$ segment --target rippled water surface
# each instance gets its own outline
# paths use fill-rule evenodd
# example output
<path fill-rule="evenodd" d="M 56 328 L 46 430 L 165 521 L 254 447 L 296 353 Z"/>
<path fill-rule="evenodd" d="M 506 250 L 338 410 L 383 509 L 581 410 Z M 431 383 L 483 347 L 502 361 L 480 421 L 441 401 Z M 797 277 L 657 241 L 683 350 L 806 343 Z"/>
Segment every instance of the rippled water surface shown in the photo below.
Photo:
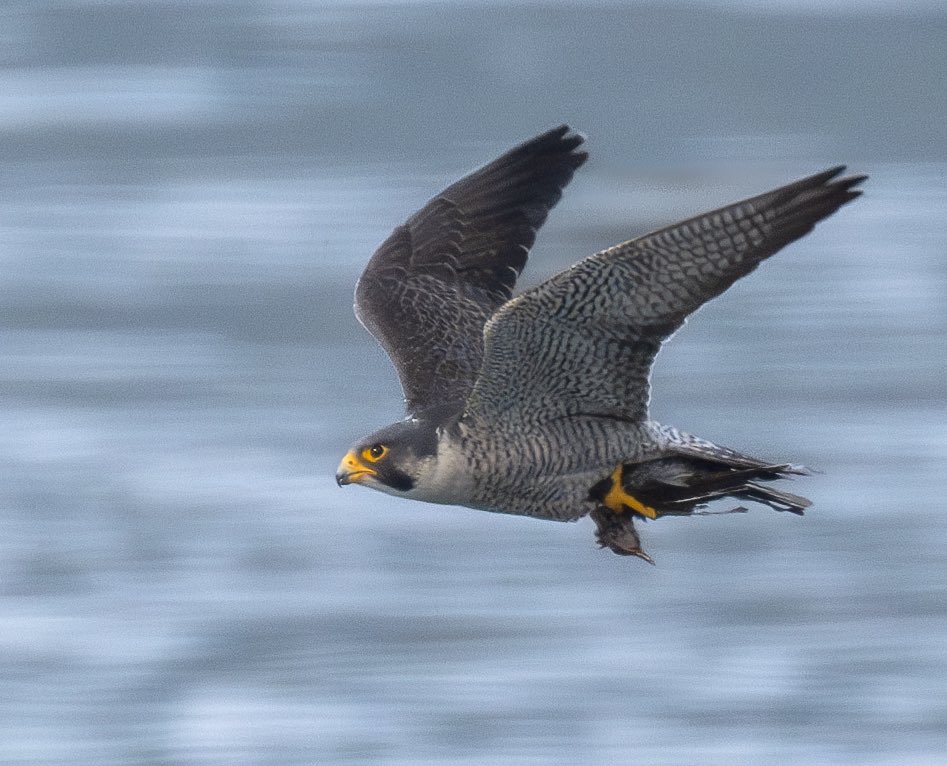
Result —
<path fill-rule="evenodd" d="M 15 3 L 0 12 L 5 65 L 0 84 L 0 762 L 32 764 L 612 763 L 683 764 L 935 764 L 947 753 L 947 391 L 947 137 L 943 120 L 947 17 L 935 6 L 915 5 L 911 14 L 864 10 L 818 16 L 788 3 L 768 15 L 746 4 L 685 6 L 129 3 Z M 400 501 L 332 481 L 336 463 L 351 440 L 399 416 L 399 388 L 385 357 L 351 315 L 351 288 L 366 259 L 388 231 L 446 182 L 531 134 L 565 119 L 588 132 L 591 158 L 542 232 L 524 280 L 529 285 L 583 256 L 655 225 L 762 190 L 842 160 L 871 175 L 866 195 L 699 313 L 658 357 L 652 405 L 656 418 L 751 453 L 813 465 L 822 472 L 792 486 L 815 501 L 804 519 L 757 509 L 746 515 L 656 520 L 641 531 L 656 568 L 596 550 L 591 523 L 559 524 Z"/>

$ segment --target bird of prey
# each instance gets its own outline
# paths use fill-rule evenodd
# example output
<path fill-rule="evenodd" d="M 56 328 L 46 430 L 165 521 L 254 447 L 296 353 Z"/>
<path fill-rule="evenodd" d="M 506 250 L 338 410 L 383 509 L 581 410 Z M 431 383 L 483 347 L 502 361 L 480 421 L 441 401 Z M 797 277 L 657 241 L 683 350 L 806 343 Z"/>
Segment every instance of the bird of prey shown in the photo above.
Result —
<path fill-rule="evenodd" d="M 586 157 L 583 137 L 564 125 L 529 140 L 443 190 L 388 237 L 369 261 L 355 289 L 355 314 L 387 352 L 398 372 L 408 416 L 358 441 L 342 460 L 336 476 L 339 485 L 355 483 L 401 497 L 560 521 L 593 517 L 600 547 L 653 562 L 642 549 L 633 521 L 700 512 L 709 501 L 725 497 L 754 501 L 801 515 L 809 500 L 764 484 L 807 471 L 788 462 L 760 460 L 649 419 L 649 375 L 656 353 L 692 312 L 862 192 L 855 188 L 865 176 L 842 177 L 840 166 L 603 250 L 515 297 L 511 295 L 541 225 Z"/>

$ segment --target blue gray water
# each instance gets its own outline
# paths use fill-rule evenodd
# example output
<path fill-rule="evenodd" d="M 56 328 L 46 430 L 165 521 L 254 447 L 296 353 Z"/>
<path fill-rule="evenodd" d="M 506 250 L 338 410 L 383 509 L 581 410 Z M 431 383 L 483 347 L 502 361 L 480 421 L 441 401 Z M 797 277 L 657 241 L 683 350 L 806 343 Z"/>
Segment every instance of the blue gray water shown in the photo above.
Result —
<path fill-rule="evenodd" d="M 11 764 L 880 764 L 947 763 L 947 145 L 947 15 L 935 5 L 847 7 L 824 15 L 786 2 L 766 12 L 746 2 L 680 6 L 83 2 L 5 4 L 0 19 L 0 759 Z M 385 357 L 351 316 L 351 288 L 368 255 L 388 231 L 443 184 L 519 140 L 564 120 L 588 132 L 592 157 L 543 231 L 524 280 L 532 284 L 581 256 L 657 225 L 845 160 L 872 176 L 864 197 L 700 312 L 659 356 L 652 407 L 657 418 L 754 454 L 805 463 L 823 471 L 792 486 L 816 502 L 804 519 L 759 509 L 745 515 L 657 520 L 641 532 L 656 568 L 596 550 L 591 523 L 559 524 L 400 501 L 333 482 L 335 464 L 351 440 L 398 415 L 400 390 Z"/>

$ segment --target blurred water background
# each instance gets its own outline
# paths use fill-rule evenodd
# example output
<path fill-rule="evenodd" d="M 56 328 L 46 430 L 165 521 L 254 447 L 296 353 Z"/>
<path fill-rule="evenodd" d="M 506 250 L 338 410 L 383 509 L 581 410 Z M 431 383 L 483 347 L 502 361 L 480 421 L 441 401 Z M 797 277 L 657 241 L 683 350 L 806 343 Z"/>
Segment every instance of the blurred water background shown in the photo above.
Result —
<path fill-rule="evenodd" d="M 0 9 L 0 761 L 4 764 L 947 764 L 947 396 L 947 12 L 941 3 L 741 1 L 671 3 L 93 2 L 5 2 Z M 824 472 L 792 487 L 816 501 L 805 519 L 759 509 L 747 515 L 659 520 L 642 529 L 657 568 L 596 550 L 591 522 L 565 525 L 399 501 L 332 481 L 338 459 L 351 440 L 398 416 L 401 392 L 385 357 L 351 315 L 351 288 L 367 257 L 391 229 L 447 182 L 531 135 L 565 120 L 588 134 L 591 156 L 541 234 L 524 282 L 531 285 L 582 256 L 668 221 L 755 193 L 842 161 L 871 176 L 866 195 L 699 313 L 659 357 L 654 383 L 655 417 L 748 452 L 806 463 Z"/>

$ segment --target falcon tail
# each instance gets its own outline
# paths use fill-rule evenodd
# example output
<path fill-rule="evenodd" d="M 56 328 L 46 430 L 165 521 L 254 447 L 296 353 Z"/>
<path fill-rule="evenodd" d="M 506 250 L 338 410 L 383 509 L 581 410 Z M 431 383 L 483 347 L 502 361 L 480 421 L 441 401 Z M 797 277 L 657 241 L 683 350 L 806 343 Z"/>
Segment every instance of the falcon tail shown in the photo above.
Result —
<path fill-rule="evenodd" d="M 624 466 L 621 485 L 623 491 L 654 511 L 656 516 L 671 515 L 689 515 L 700 511 L 708 502 L 727 497 L 764 504 L 778 511 L 788 511 L 800 515 L 812 504 L 808 499 L 788 492 L 767 487 L 760 483 L 789 478 L 793 475 L 807 475 L 808 469 L 787 464 L 763 464 L 734 466 L 728 461 L 686 457 L 675 457 Z"/>
<path fill-rule="evenodd" d="M 635 518 L 651 519 L 665 516 L 744 512 L 747 508 L 739 506 L 723 511 L 703 511 L 709 502 L 723 498 L 731 498 L 764 504 L 778 511 L 787 511 L 801 515 L 811 504 L 808 499 L 785 491 L 770 488 L 760 483 L 811 473 L 806 468 L 789 464 L 769 464 L 707 442 L 695 440 L 684 448 L 700 452 L 700 458 L 691 455 L 670 457 L 634 464 L 624 464 L 617 467 L 611 476 L 592 487 L 589 497 L 599 505 L 590 515 L 597 525 L 596 539 L 601 547 L 606 547 L 618 554 L 636 556 L 654 564 L 653 560 L 642 549 L 634 524 Z"/>

